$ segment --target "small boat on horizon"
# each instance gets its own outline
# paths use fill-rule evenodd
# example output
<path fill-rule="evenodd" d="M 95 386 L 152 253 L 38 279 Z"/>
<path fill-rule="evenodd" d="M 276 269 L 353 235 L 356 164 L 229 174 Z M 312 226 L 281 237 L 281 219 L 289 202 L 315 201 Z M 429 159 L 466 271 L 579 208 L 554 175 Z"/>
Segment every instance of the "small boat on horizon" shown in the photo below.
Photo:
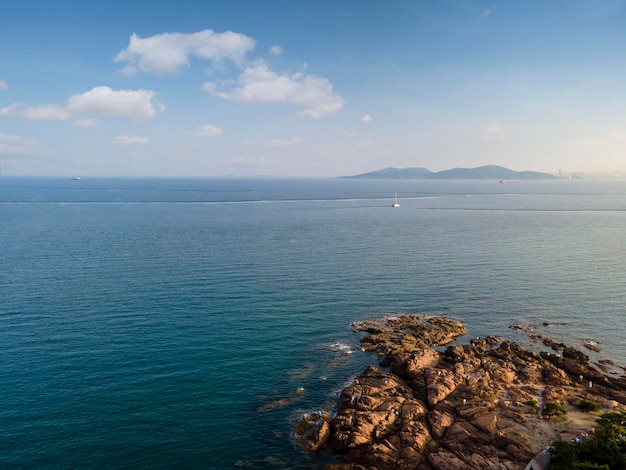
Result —
<path fill-rule="evenodd" d="M 397 208 L 401 206 L 400 205 L 399 202 L 398 204 L 397 193 L 395 193 L 395 199 L 393 204 L 392 205 L 393 208 Z"/>
<path fill-rule="evenodd" d="M 76 181 L 82 179 L 79 177 L 73 177 L 69 179 L 74 180 Z"/>
<path fill-rule="evenodd" d="M 503 179 L 498 182 L 501 184 L 520 184 L 520 181 L 511 181 Z"/>

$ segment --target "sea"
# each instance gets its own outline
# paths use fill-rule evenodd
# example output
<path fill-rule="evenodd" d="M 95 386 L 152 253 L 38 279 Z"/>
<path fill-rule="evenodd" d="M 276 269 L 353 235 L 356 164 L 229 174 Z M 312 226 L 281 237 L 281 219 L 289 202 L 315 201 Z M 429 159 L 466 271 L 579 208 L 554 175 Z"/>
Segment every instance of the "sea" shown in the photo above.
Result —
<path fill-rule="evenodd" d="M 0 468 L 57 469 L 195 468 L 212 469 L 320 469 L 325 463 L 338 462 L 330 451 L 309 455 L 296 448 L 291 433 L 293 422 L 306 411 L 334 409 L 339 390 L 368 365 L 378 365 L 378 357 L 359 348 L 359 336 L 350 326 L 352 322 L 411 313 L 446 316 L 464 322 L 469 332 L 459 341 L 494 334 L 536 349 L 527 332 L 546 335 L 586 351 L 594 360 L 605 358 L 626 365 L 626 180 L 551 180 L 501 184 L 494 180 L 208 179 L 23 178 L 2 176 L 0 184 Z M 583 348 L 582 341 L 593 341 L 603 350 L 597 353 Z M 513 324 L 525 325 L 526 332 L 509 328 Z M 401 207 L 391 208 L 396 192 Z"/>

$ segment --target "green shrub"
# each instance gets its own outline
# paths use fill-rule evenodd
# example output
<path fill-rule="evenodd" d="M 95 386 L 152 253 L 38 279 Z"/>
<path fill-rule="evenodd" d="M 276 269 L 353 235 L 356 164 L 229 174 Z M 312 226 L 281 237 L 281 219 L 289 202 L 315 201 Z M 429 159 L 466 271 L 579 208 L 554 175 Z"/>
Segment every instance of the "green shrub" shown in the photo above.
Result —
<path fill-rule="evenodd" d="M 544 408 L 543 411 L 544 416 L 550 417 L 561 418 L 565 416 L 567 412 L 566 408 L 558 403 L 554 402 L 548 402 Z"/>
<path fill-rule="evenodd" d="M 572 470 L 611 470 L 608 464 L 600 464 L 584 462 L 580 462 L 573 464 L 573 466 L 569 469 Z"/>
<path fill-rule="evenodd" d="M 626 466 L 626 412 L 615 413 L 604 413 L 597 421 L 598 427 L 593 435 L 585 438 L 578 443 L 563 441 L 556 441 L 551 444 L 550 451 L 550 470 L 624 470 Z"/>
<path fill-rule="evenodd" d="M 582 409 L 589 412 L 593 411 L 597 411 L 601 409 L 603 407 L 600 403 L 593 401 L 585 399 L 581 399 L 578 406 Z"/>
<path fill-rule="evenodd" d="M 539 402 L 535 399 L 532 399 L 525 402 L 524 403 L 525 405 L 530 406 L 536 408 L 540 407 L 539 406 Z"/>

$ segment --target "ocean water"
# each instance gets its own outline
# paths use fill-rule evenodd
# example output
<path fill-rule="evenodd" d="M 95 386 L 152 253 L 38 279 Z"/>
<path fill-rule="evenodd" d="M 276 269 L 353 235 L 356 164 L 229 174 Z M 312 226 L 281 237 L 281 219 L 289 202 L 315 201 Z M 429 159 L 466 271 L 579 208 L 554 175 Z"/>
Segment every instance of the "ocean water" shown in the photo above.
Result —
<path fill-rule="evenodd" d="M 527 344 L 526 334 L 507 328 L 513 323 L 543 324 L 537 331 L 578 347 L 583 339 L 597 341 L 604 350 L 592 358 L 607 357 L 626 365 L 625 319 L 626 307 L 626 181 L 530 181 L 506 186 L 493 181 L 425 181 L 225 179 L 68 179 L 1 178 L 0 188 L 0 468 L 102 468 L 315 469 L 332 460 L 331 454 L 307 455 L 297 450 L 290 437 L 291 424 L 302 412 L 321 408 L 331 410 L 341 386 L 377 358 L 360 350 L 350 322 L 403 312 L 443 314 L 464 322 L 469 330 L 466 338 L 494 333 Z M 402 207 L 390 208 L 396 191 Z"/>

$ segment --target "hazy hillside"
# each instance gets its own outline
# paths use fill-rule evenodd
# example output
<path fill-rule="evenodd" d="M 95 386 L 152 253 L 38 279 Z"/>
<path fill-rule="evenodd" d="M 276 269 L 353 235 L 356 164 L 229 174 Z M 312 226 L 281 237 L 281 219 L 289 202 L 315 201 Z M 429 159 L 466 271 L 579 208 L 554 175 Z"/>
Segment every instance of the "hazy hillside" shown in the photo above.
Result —
<path fill-rule="evenodd" d="M 389 167 L 388 168 L 353 176 L 345 176 L 342 178 L 367 178 L 390 179 L 421 179 L 429 177 L 432 173 L 431 171 L 425 168 L 406 168 L 402 169 Z"/>
<path fill-rule="evenodd" d="M 513 180 L 544 179 L 556 179 L 556 176 L 551 174 L 531 171 L 523 171 L 519 172 L 496 165 L 488 165 L 475 168 L 456 168 L 437 172 L 433 172 L 425 168 L 406 168 L 402 169 L 394 168 L 389 168 L 352 176 L 346 176 L 343 178 L 361 178 L 384 179 L 499 179 Z"/>

